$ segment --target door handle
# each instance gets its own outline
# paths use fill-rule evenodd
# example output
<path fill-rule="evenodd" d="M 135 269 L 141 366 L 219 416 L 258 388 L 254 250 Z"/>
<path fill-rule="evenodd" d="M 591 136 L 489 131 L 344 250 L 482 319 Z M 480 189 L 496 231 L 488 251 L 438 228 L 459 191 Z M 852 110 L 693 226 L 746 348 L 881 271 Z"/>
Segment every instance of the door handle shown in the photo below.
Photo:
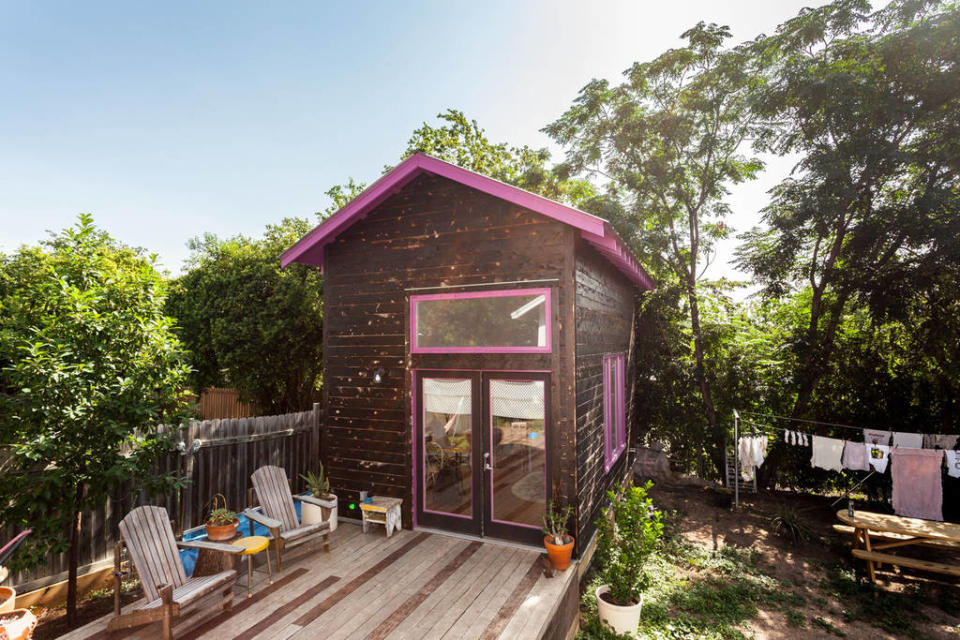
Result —
<path fill-rule="evenodd" d="M 484 461 L 484 471 L 492 471 L 493 469 L 489 462 L 490 458 L 490 452 L 488 451 L 483 453 Z"/>
<path fill-rule="evenodd" d="M 493 468 L 489 463 L 485 463 L 484 466 L 484 470 L 488 471 L 492 471 L 493 469 Z"/>

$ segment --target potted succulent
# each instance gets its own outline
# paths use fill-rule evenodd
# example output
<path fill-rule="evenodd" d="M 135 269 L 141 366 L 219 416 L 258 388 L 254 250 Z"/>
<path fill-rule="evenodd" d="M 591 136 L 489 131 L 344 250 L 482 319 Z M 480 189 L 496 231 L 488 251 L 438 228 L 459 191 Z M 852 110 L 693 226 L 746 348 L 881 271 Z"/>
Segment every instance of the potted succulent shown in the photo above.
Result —
<path fill-rule="evenodd" d="M 330 532 L 336 531 L 338 520 L 338 497 L 330 491 L 329 479 L 325 474 L 323 465 L 320 463 L 318 474 L 310 472 L 300 477 L 305 481 L 307 488 L 315 498 L 325 501 L 328 505 L 320 506 L 301 501 L 301 521 L 304 525 L 317 523 L 329 520 Z"/>
<path fill-rule="evenodd" d="M 561 509 L 550 499 L 543 517 L 544 526 L 543 531 L 545 535 L 544 542 L 551 564 L 555 570 L 566 570 L 569 566 L 574 544 L 574 537 L 567 534 L 567 524 L 573 512 L 573 507 L 568 505 Z"/>
<path fill-rule="evenodd" d="M 239 521 L 236 513 L 227 508 L 225 497 L 221 494 L 216 494 L 211 503 L 211 509 L 205 523 L 205 528 L 207 535 L 209 541 L 222 541 L 229 540 L 235 536 Z"/>
<path fill-rule="evenodd" d="M 595 590 L 600 620 L 609 625 L 618 633 L 635 634 L 638 628 L 643 604 L 643 592 L 650 580 L 644 571 L 646 561 L 656 547 L 662 534 L 663 528 L 661 513 L 653 508 L 653 503 L 646 493 L 653 484 L 649 482 L 642 486 L 634 486 L 629 482 L 620 493 L 608 492 L 611 504 L 596 523 L 600 535 L 596 555 L 599 571 L 605 584 Z"/>

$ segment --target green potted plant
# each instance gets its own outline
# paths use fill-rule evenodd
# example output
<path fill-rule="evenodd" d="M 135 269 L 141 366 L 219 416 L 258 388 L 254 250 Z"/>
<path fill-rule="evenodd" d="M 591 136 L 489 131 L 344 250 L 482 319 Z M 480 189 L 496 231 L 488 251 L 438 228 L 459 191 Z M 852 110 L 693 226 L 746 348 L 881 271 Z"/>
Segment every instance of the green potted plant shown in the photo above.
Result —
<path fill-rule="evenodd" d="M 207 535 L 209 541 L 222 541 L 231 539 L 235 536 L 239 521 L 236 513 L 228 509 L 225 498 L 222 494 L 216 494 L 211 502 L 211 508 L 205 523 L 205 528 Z"/>
<path fill-rule="evenodd" d="M 600 620 L 609 625 L 618 633 L 635 634 L 638 628 L 643 604 L 643 592 L 650 581 L 644 570 L 647 559 L 656 548 L 663 532 L 662 514 L 654 509 L 652 501 L 647 494 L 653 483 L 649 482 L 642 486 L 633 486 L 632 482 L 626 485 L 619 494 L 609 490 L 607 495 L 611 503 L 596 524 L 599 536 L 596 558 L 598 569 L 605 583 L 596 590 L 596 596 Z"/>
<path fill-rule="evenodd" d="M 567 534 L 567 524 L 573 512 L 573 507 L 568 505 L 560 509 L 551 498 L 548 503 L 546 512 L 543 517 L 544 526 L 543 531 L 545 535 L 544 542 L 551 564 L 555 570 L 566 570 L 569 566 L 575 540 L 573 536 Z"/>
<path fill-rule="evenodd" d="M 301 502 L 301 522 L 305 525 L 329 521 L 330 531 L 336 530 L 338 519 L 338 497 L 330 491 L 329 479 L 326 475 L 322 463 L 317 474 L 310 472 L 300 476 L 304 481 L 309 492 L 316 498 L 327 502 L 322 506 Z"/>

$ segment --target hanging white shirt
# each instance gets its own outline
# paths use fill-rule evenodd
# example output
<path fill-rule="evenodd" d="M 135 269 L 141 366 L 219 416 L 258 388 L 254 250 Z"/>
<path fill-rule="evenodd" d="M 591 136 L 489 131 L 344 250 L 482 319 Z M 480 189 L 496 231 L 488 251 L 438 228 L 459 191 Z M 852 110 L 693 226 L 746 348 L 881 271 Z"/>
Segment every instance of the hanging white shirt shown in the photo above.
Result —
<path fill-rule="evenodd" d="M 947 472 L 949 476 L 956 478 L 960 478 L 960 451 L 952 450 L 943 451 L 945 456 L 944 461 L 947 467 Z"/>
<path fill-rule="evenodd" d="M 892 432 L 888 431 L 872 429 L 863 429 L 864 438 L 864 442 L 871 444 L 889 445 L 892 434 Z"/>
<path fill-rule="evenodd" d="M 915 448 L 919 449 L 923 448 L 923 434 L 904 432 L 893 432 L 893 447 L 910 448 Z"/>
<path fill-rule="evenodd" d="M 877 473 L 885 473 L 889 460 L 889 454 L 891 447 L 886 445 L 875 444 L 868 447 L 868 461 Z"/>
<path fill-rule="evenodd" d="M 739 438 L 738 449 L 739 462 L 741 469 L 741 474 L 744 479 L 750 481 L 754 479 L 756 468 L 762 465 L 765 458 L 768 442 L 768 436 L 747 436 Z"/>
<path fill-rule="evenodd" d="M 838 439 L 813 435 L 813 439 L 811 464 L 815 467 L 839 472 L 842 471 L 842 454 L 845 441 Z"/>

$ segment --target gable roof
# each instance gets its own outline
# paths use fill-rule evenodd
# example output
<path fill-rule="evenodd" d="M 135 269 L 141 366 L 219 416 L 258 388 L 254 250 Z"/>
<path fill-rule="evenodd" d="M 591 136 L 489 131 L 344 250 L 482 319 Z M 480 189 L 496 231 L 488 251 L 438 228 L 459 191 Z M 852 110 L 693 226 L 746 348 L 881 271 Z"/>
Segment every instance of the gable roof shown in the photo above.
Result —
<path fill-rule="evenodd" d="M 525 208 L 578 229 L 582 237 L 593 246 L 614 266 L 641 289 L 654 289 L 655 284 L 610 224 L 606 220 L 521 189 L 418 152 L 405 160 L 374 183 L 346 205 L 303 237 L 281 256 L 281 265 L 285 267 L 294 262 L 323 267 L 324 247 L 390 196 L 396 193 L 420 174 L 429 173 L 446 178 Z"/>

